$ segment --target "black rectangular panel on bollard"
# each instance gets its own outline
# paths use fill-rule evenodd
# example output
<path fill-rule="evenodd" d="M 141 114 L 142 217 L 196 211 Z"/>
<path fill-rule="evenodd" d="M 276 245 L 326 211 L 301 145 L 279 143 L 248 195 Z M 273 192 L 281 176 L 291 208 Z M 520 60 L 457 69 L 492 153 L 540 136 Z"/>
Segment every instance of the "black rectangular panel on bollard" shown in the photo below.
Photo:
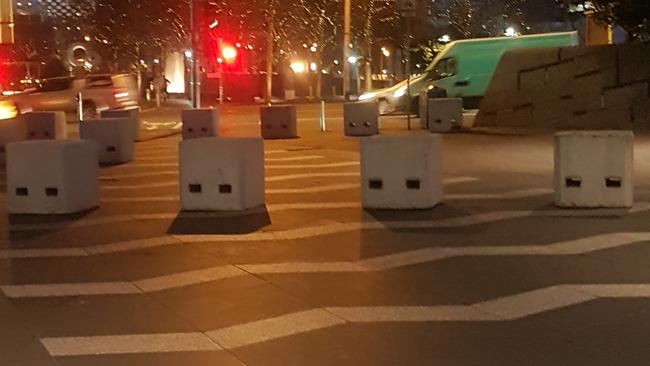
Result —
<path fill-rule="evenodd" d="M 364 102 L 344 103 L 344 131 L 346 136 L 371 136 L 379 133 L 378 120 L 379 122 L 379 103 L 370 101 L 372 102 Z"/>
<path fill-rule="evenodd" d="M 282 139 L 297 138 L 297 120 L 296 107 L 293 105 L 276 105 L 274 106 L 263 106 L 260 108 L 261 128 L 261 134 L 264 139 Z"/>

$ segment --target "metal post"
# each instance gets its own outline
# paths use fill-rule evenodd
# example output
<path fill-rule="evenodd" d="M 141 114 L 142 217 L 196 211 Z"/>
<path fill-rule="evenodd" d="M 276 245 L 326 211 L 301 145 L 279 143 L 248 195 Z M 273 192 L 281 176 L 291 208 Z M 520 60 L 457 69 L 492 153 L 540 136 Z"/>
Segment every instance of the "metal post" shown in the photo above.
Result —
<path fill-rule="evenodd" d="M 79 122 L 83 122 L 83 103 L 82 94 L 80 91 L 77 97 L 78 105 L 78 120 Z"/>
<path fill-rule="evenodd" d="M 410 59 L 411 35 L 411 17 L 406 18 L 406 29 L 407 27 L 406 35 L 407 38 L 406 43 L 406 54 L 405 63 L 407 79 L 407 88 L 406 92 L 407 106 L 406 110 L 407 114 L 407 124 L 408 130 L 411 130 L 411 89 L 410 91 L 411 84 L 410 79 L 411 75 L 410 70 L 411 70 Z"/>
<path fill-rule="evenodd" d="M 322 132 L 325 132 L 326 130 L 326 126 L 325 107 L 325 101 L 321 101 L 320 112 L 320 128 Z"/>
<path fill-rule="evenodd" d="M 197 79 L 197 64 L 196 60 L 198 56 L 196 50 L 196 33 L 195 4 L 195 0 L 189 0 L 190 10 L 190 22 L 191 44 L 191 57 L 190 61 L 191 69 L 190 76 L 191 96 L 192 108 L 198 108 L 198 101 L 197 94 L 198 96 Z"/>
<path fill-rule="evenodd" d="M 265 103 L 271 103 L 272 96 L 273 62 L 275 36 L 274 31 L 275 3 L 271 3 L 271 6 L 269 12 L 268 26 L 267 45 L 266 73 L 266 84 Z"/>
<path fill-rule="evenodd" d="M 346 100 L 348 99 L 348 95 L 350 90 L 350 66 L 348 60 L 349 56 L 349 52 L 351 20 L 351 0 L 344 0 L 344 19 L 343 42 L 343 58 L 342 62 L 343 66 L 343 94 Z"/>

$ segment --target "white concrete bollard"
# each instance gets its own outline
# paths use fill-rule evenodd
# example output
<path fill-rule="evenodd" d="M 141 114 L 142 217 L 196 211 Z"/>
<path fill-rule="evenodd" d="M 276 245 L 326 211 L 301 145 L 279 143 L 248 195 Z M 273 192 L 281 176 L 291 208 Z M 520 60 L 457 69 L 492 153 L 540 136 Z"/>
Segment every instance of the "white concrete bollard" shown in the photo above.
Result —
<path fill-rule="evenodd" d="M 81 139 L 95 141 L 98 145 L 98 158 L 100 163 L 109 164 L 114 164 L 128 162 L 134 160 L 134 143 L 132 133 L 132 121 L 128 118 L 110 118 L 108 119 L 90 120 L 80 123 L 80 133 Z"/>
<path fill-rule="evenodd" d="M 9 144 L 7 148 L 7 211 L 12 214 L 66 214 L 84 211 L 99 206 L 99 183 L 98 179 L 99 169 L 97 161 L 97 144 L 88 141 L 50 140 L 36 140 Z"/>
<path fill-rule="evenodd" d="M 346 136 L 369 136 L 379 134 L 379 129 L 378 125 L 379 121 L 379 103 L 370 101 L 370 102 L 344 103 L 344 131 Z"/>
<path fill-rule="evenodd" d="M 275 105 L 273 106 L 262 106 L 260 110 L 261 126 L 261 134 L 264 139 L 282 139 L 297 138 L 297 115 L 295 105 Z"/>
<path fill-rule="evenodd" d="M 217 109 L 189 109 L 182 111 L 182 122 L 183 126 L 182 133 L 183 140 L 198 138 L 219 136 L 219 114 Z"/>
<path fill-rule="evenodd" d="M 462 128 L 463 122 L 463 103 L 462 98 L 431 98 L 428 102 L 427 114 L 428 116 L 428 127 L 430 132 L 448 132 L 453 130 Z"/>
<path fill-rule="evenodd" d="M 142 126 L 140 118 L 140 108 L 132 108 L 121 110 L 116 109 L 106 110 L 102 111 L 100 115 L 102 119 L 109 118 L 128 118 L 131 120 L 133 137 L 134 141 L 138 141 L 140 139 L 140 135 Z"/>
<path fill-rule="evenodd" d="M 0 120 L 0 165 L 4 165 L 6 158 L 6 148 L 7 144 L 14 142 L 24 141 L 26 138 L 26 128 L 24 119 L 20 117 L 10 119 Z"/>
<path fill-rule="evenodd" d="M 633 146 L 634 134 L 630 131 L 567 131 L 555 134 L 555 205 L 562 207 L 594 208 L 599 207 L 632 207 L 634 199 L 633 193 Z"/>
<path fill-rule="evenodd" d="M 26 113 L 21 117 L 25 119 L 26 136 L 28 140 L 49 139 L 67 139 L 67 124 L 65 112 L 59 112 L 34 112 Z"/>
<path fill-rule="evenodd" d="M 362 204 L 364 208 L 375 209 L 425 209 L 433 207 L 442 200 L 441 142 L 440 136 L 435 134 L 415 134 L 411 135 L 375 136 L 361 139 L 361 180 Z"/>
<path fill-rule="evenodd" d="M 180 156 L 180 164 L 179 169 L 181 206 L 183 210 L 194 211 L 239 211 L 263 205 L 265 197 L 264 188 L 264 147 L 263 140 L 259 138 L 202 138 L 182 141 L 179 146 Z"/>

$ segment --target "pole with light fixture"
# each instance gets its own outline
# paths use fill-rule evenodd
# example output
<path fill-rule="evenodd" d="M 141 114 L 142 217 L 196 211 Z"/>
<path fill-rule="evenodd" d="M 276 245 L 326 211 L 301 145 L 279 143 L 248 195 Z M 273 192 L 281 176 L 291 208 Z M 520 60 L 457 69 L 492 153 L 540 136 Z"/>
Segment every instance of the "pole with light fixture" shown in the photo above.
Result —
<path fill-rule="evenodd" d="M 349 49 L 350 41 L 351 17 L 351 0 L 344 0 L 344 12 L 343 47 L 343 94 L 345 99 L 348 100 L 349 96 L 350 84 L 350 66 L 348 62 L 346 62 L 350 56 L 349 55 L 350 47 Z"/>

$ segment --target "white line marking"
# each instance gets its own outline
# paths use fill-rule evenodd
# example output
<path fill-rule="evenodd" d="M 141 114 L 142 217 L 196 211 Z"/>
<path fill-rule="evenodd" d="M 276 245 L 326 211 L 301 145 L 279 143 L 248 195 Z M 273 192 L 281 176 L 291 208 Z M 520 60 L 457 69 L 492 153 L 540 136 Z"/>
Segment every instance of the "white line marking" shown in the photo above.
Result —
<path fill-rule="evenodd" d="M 434 322 L 498 322 L 509 321 L 588 302 L 600 298 L 607 298 L 613 294 L 615 298 L 648 298 L 650 294 L 650 284 L 577 284 L 553 286 L 484 301 L 470 305 L 418 306 L 393 306 L 327 307 L 301 311 L 201 333 L 149 334 L 110 336 L 66 337 L 52 337 L 39 339 L 53 357 L 137 353 L 159 353 L 172 351 L 193 351 L 218 350 L 219 346 L 227 350 L 253 345 L 286 337 L 334 327 L 349 323 Z"/>
<path fill-rule="evenodd" d="M 327 310 L 344 319 L 350 322 L 362 323 L 369 322 L 410 322 L 453 321 L 490 321 L 497 320 L 497 318 L 474 307 L 459 305 L 457 306 L 381 306 L 357 307 L 328 307 Z"/>
<path fill-rule="evenodd" d="M 265 169 L 308 169 L 331 168 L 340 167 L 359 166 L 361 163 L 354 161 L 347 161 L 343 162 L 328 163 L 316 164 L 307 164 L 285 165 L 273 165 L 265 164 Z M 171 168 L 180 166 L 178 163 L 138 163 L 138 159 L 134 162 L 129 164 L 112 167 L 112 169 L 116 170 L 119 168 Z"/>
<path fill-rule="evenodd" d="M 178 176 L 178 169 L 174 170 L 169 170 L 148 172 L 140 173 L 108 175 L 104 175 L 100 176 L 100 181 L 112 181 L 125 179 L 138 178 L 143 178 L 163 176 Z"/>
<path fill-rule="evenodd" d="M 94 355 L 149 353 L 205 351 L 219 351 L 223 349 L 203 333 L 168 333 L 163 334 L 122 335 L 108 336 L 80 337 L 52 338 L 41 338 L 40 340 L 52 357 Z"/>
<path fill-rule="evenodd" d="M 522 198 L 552 194 L 554 191 L 551 189 L 537 188 L 532 189 L 517 190 L 501 193 L 488 193 L 466 194 L 450 194 L 444 193 L 444 200 L 470 200 L 477 199 L 475 200 L 486 199 L 511 199 Z"/>
<path fill-rule="evenodd" d="M 206 333 L 209 337 L 226 349 L 230 349 L 255 344 L 274 339 L 331 327 L 345 323 L 343 319 L 333 315 L 329 312 L 319 309 L 314 309 L 280 316 L 218 330 L 212 331 Z"/>
<path fill-rule="evenodd" d="M 552 286 L 546 288 L 513 295 L 492 300 L 482 302 L 472 305 L 476 308 L 487 313 L 492 314 L 503 320 L 513 320 L 544 312 L 582 303 L 595 299 L 596 297 L 562 286 Z"/>
<path fill-rule="evenodd" d="M 357 178 L 360 176 L 358 172 L 351 172 L 349 173 L 335 173 L 297 174 L 279 175 L 265 178 L 267 183 L 306 178 L 320 178 L 343 177 L 353 177 Z M 132 184 L 121 185 L 117 184 L 109 185 L 102 185 L 101 188 L 107 190 L 133 189 L 150 188 L 178 187 L 178 179 L 171 181 L 167 181 L 154 183 Z M 179 172 L 166 172 L 162 173 L 141 173 L 124 176 L 119 178 L 107 176 L 100 178 L 105 181 L 117 180 L 127 178 L 138 178 L 161 175 L 170 175 L 177 176 Z M 468 177 L 456 177 L 444 179 L 444 184 L 456 184 L 474 182 L 479 180 L 478 178 Z M 284 193 L 300 193 L 302 189 L 307 192 L 326 192 L 330 190 L 320 190 L 322 186 L 317 187 L 297 188 L 295 191 L 279 192 Z M 520 197 L 524 194 L 519 191 L 513 195 Z M 479 194 L 469 198 L 481 198 Z M 267 188 L 267 193 L 277 193 L 270 189 L 270 192 Z M 351 183 L 345 187 L 353 187 Z M 494 196 L 487 196 L 487 198 L 494 198 Z M 354 184 L 358 187 L 359 183 Z M 330 187 L 336 187 L 335 184 Z M 462 199 L 457 196 L 456 199 Z M 449 194 L 444 197 L 448 198 Z M 452 199 L 455 198 L 451 194 Z M 126 196 L 124 199 L 128 199 Z"/>
<path fill-rule="evenodd" d="M 0 287 L 5 295 L 9 298 L 53 297 L 80 296 L 101 295 L 112 294 L 110 295 L 131 294 L 140 294 L 143 292 L 130 282 L 96 282 L 98 283 L 60 284 L 5 285 Z"/>
<path fill-rule="evenodd" d="M 317 160 L 325 158 L 319 155 L 305 155 L 303 156 L 295 156 L 275 158 L 265 158 L 265 162 L 281 162 L 296 161 Z M 175 160 L 179 159 L 177 155 L 168 155 L 164 156 L 136 157 L 135 163 L 142 162 L 150 162 Z"/>
<path fill-rule="evenodd" d="M 348 161 L 346 162 L 327 163 L 319 164 L 312 164 L 278 165 L 265 165 L 265 169 L 309 169 L 326 168 L 343 167 L 358 166 L 361 164 L 357 161 Z"/>
<path fill-rule="evenodd" d="M 250 274 L 258 275 L 275 274 L 367 272 L 371 271 L 385 271 L 407 266 L 438 261 L 455 257 L 504 256 L 508 255 L 549 256 L 579 255 L 606 249 L 621 247 L 650 240 L 650 233 L 618 234 L 607 234 L 574 240 L 536 246 L 491 246 L 427 248 L 365 259 L 355 262 L 346 261 L 332 262 L 302 262 L 247 264 L 241 264 L 237 266 L 220 266 L 133 281 L 133 285 L 145 293 L 178 288 Z M 7 297 L 34 297 L 71 296 L 66 284 L 40 284 L 36 285 L 7 285 Z M 74 285 L 81 294 L 92 295 L 115 295 L 123 293 L 123 287 L 114 288 L 112 283 L 100 283 L 79 283 Z M 638 287 L 607 289 L 602 287 L 597 289 L 611 297 L 616 297 L 612 291 L 617 290 L 625 291 L 617 295 L 628 297 L 630 293 L 637 293 L 642 289 Z M 137 249 L 132 245 L 113 248 L 117 250 Z M 107 253 L 106 251 L 88 250 L 93 254 Z M 589 287 L 584 291 L 591 291 Z"/>
<path fill-rule="evenodd" d="M 52 249 L 46 248 L 48 249 L 0 249 L 0 259 L 8 259 L 31 258 L 42 258 L 65 257 L 80 257 L 89 255 L 83 248 L 70 248 Z"/>
<path fill-rule="evenodd" d="M 210 268 L 175 274 L 140 280 L 133 282 L 136 286 L 146 293 L 183 287 L 225 279 L 245 275 L 246 273 L 239 269 L 233 266 L 219 266 Z"/>
<path fill-rule="evenodd" d="M 265 161 L 270 162 L 294 161 L 315 160 L 324 159 L 324 157 L 319 155 L 305 155 L 303 156 L 282 157 L 280 158 L 266 158 Z"/>

